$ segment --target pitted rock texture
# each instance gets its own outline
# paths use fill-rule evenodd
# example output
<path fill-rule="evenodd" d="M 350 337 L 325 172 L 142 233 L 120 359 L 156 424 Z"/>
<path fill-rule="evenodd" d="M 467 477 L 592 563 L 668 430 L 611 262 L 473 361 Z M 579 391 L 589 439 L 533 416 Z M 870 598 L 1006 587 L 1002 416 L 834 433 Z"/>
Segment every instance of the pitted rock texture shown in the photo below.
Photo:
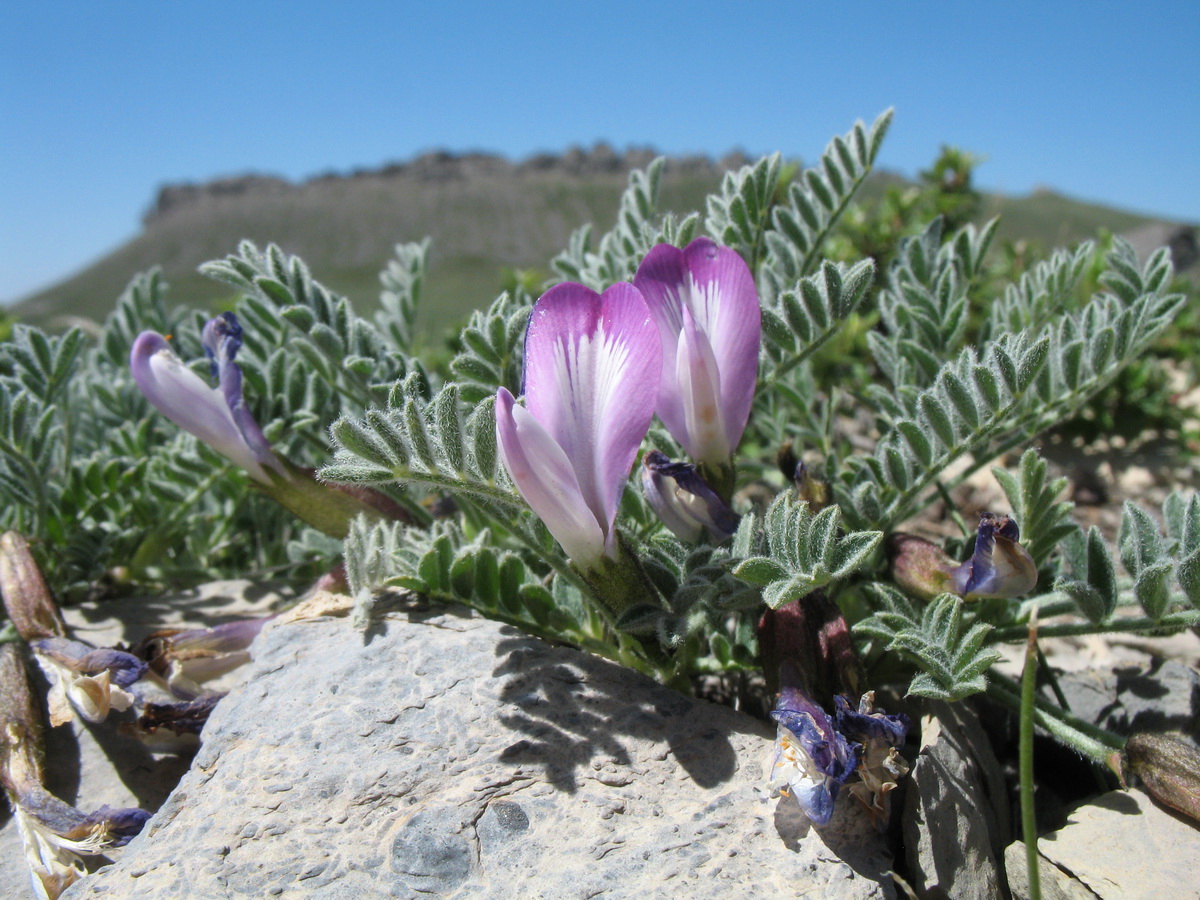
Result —
<path fill-rule="evenodd" d="M 343 618 L 302 619 L 270 626 L 258 640 L 250 678 L 219 705 L 204 733 L 204 744 L 181 784 L 117 863 L 74 885 L 64 897 L 319 897 L 582 898 L 601 897 L 893 897 L 882 839 L 847 796 L 830 826 L 820 832 L 808 826 L 791 798 L 766 801 L 760 787 L 774 734 L 767 725 L 723 707 L 691 700 L 611 662 L 540 641 L 500 624 L 444 608 L 387 613 L 364 634 Z"/>
<path fill-rule="evenodd" d="M 114 714 L 103 724 L 90 725 L 77 720 L 47 731 L 45 753 L 46 787 L 56 796 L 88 813 L 106 804 L 117 808 L 139 807 L 154 811 L 162 804 L 189 766 L 190 752 L 178 755 L 163 748 L 188 748 L 187 739 L 175 741 L 167 735 L 152 748 L 121 732 L 121 723 L 133 716 Z M 180 593 L 130 597 L 69 607 L 62 611 L 73 637 L 101 647 L 135 643 L 156 630 L 172 627 L 203 627 L 273 612 L 292 595 L 284 586 L 237 580 L 213 582 Z M 0 800 L 0 899 L 34 898 L 19 832 L 5 801 Z M 42 677 L 31 667 L 34 683 L 44 686 Z M 104 859 L 92 857 L 86 863 L 96 868 Z"/>

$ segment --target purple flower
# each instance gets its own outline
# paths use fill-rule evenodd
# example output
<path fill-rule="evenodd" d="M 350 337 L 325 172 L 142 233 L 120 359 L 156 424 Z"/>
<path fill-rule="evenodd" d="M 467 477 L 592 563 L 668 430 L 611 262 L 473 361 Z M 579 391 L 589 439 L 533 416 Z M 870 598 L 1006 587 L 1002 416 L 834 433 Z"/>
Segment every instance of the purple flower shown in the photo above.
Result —
<path fill-rule="evenodd" d="M 732 510 L 707 484 L 691 463 L 672 462 L 662 451 L 650 450 L 643 458 L 642 484 L 646 497 L 664 524 L 681 539 L 688 542 L 697 542 L 706 530 L 711 540 L 719 543 L 732 536 L 738 525 L 738 517 Z"/>
<path fill-rule="evenodd" d="M 836 729 L 844 735 L 865 745 L 877 742 L 888 747 L 898 747 L 903 744 L 910 726 L 910 719 L 904 714 L 887 715 L 883 710 L 874 708 L 874 691 L 862 695 L 856 710 L 844 695 L 834 696 Z"/>
<path fill-rule="evenodd" d="M 1037 582 L 1037 570 L 1032 558 L 1026 549 L 1019 543 L 1019 530 L 1017 524 L 1006 515 L 983 512 L 981 516 L 974 552 L 971 558 L 949 572 L 949 587 L 956 593 L 969 599 L 1011 598 L 1021 596 L 1034 588 Z"/>
<path fill-rule="evenodd" d="M 131 350 L 130 364 L 134 380 L 143 394 L 165 416 L 247 471 L 257 482 L 271 484 L 270 469 L 283 476 L 284 469 L 242 399 L 242 373 L 234 360 L 241 343 L 241 329 L 233 313 L 224 313 L 206 323 L 202 333 L 202 341 L 221 386 L 212 388 L 186 367 L 161 335 L 149 331 L 140 333 Z"/>
<path fill-rule="evenodd" d="M 632 285 L 620 283 L 599 294 L 579 284 L 559 284 L 542 296 L 532 309 L 525 345 L 525 407 L 518 406 L 508 389 L 499 388 L 496 401 L 496 427 L 501 460 L 522 496 L 578 566 L 585 570 L 618 556 L 614 519 L 625 481 L 653 414 L 662 356 L 658 333 L 642 295 Z"/>
<path fill-rule="evenodd" d="M 754 280 L 746 264 L 734 250 L 719 247 L 709 238 L 698 238 L 682 250 L 670 245 L 657 245 L 646 255 L 635 276 L 634 285 L 643 293 L 662 339 L 663 359 L 656 410 L 666 427 L 696 462 L 711 466 L 726 466 L 745 429 L 754 393 L 761 334 L 761 312 Z"/>
<path fill-rule="evenodd" d="M 799 688 L 784 686 L 771 717 L 778 723 L 778 734 L 771 766 L 770 786 L 781 793 L 794 795 L 802 810 L 815 825 L 823 826 L 829 823 L 840 788 L 854 773 L 858 764 L 859 744 L 853 743 L 837 730 L 828 714 Z"/>

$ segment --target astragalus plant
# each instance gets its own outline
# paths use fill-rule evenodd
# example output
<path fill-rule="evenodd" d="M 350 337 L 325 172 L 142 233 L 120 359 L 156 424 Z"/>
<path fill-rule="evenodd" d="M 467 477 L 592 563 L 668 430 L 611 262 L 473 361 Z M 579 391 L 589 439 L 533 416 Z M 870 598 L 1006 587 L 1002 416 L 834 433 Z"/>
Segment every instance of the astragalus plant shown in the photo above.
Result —
<path fill-rule="evenodd" d="M 948 231 L 939 218 L 903 238 L 887 268 L 825 258 L 839 220 L 870 173 L 891 119 L 890 112 L 833 140 L 812 168 L 796 169 L 774 154 L 727 176 L 704 210 L 681 216 L 656 210 L 663 160 L 631 174 L 614 229 L 596 239 L 586 227 L 552 263 L 555 278 L 537 298 L 518 287 L 478 309 L 435 364 L 414 349 L 427 244 L 402 245 L 382 276 L 381 309 L 368 319 L 318 283 L 300 259 L 247 243 L 202 270 L 237 294 L 232 311 L 212 320 L 195 311 L 170 311 L 157 275 L 136 278 L 94 343 L 76 329 L 58 337 L 21 326 L 0 352 L 0 525 L 27 534 L 56 590 L 69 596 L 117 589 L 122 584 L 270 572 L 308 579 L 343 562 L 360 623 L 386 585 L 465 605 L 533 633 L 603 654 L 686 691 L 703 674 L 762 674 L 779 699 L 780 748 L 774 773 L 820 822 L 844 782 L 877 810 L 903 767 L 904 718 L 874 709 L 869 691 L 885 673 L 913 695 L 954 701 L 982 691 L 1015 705 L 1018 687 L 992 671 L 998 641 L 1024 641 L 1036 609 L 1043 635 L 1175 629 L 1200 622 L 1200 501 L 1173 493 L 1161 510 L 1127 505 L 1115 553 L 1098 531 L 1082 531 L 1036 448 L 1039 434 L 1083 409 L 1127 364 L 1144 356 L 1186 300 L 1168 290 L 1173 272 L 1165 249 L 1142 264 L 1119 238 L 1103 258 L 1098 293 L 1079 290 L 1097 253 L 1090 244 L 1056 253 L 1004 286 L 988 274 L 995 222 Z M 980 527 L 943 547 L 904 530 L 981 467 L 993 465 L 1008 508 L 959 511 Z M 1039 700 L 1042 726 L 1098 761 L 1110 757 L 1115 741 Z M 877 317 L 859 359 L 829 357 L 841 328 Z"/>

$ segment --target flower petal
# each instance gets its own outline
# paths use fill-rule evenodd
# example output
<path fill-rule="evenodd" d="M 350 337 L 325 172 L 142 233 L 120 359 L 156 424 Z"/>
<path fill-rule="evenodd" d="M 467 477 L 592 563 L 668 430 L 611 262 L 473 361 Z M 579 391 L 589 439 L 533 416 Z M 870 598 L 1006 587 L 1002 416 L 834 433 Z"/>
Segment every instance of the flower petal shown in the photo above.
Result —
<path fill-rule="evenodd" d="M 680 336 L 684 328 L 684 307 L 688 308 L 698 331 L 706 335 L 719 373 L 720 406 L 726 444 L 732 451 L 737 445 L 747 422 L 755 386 L 761 333 L 761 308 L 752 275 L 742 258 L 733 250 L 719 247 L 708 238 L 698 238 L 682 251 L 670 245 L 658 245 L 646 255 L 633 282 L 643 294 L 658 327 L 663 344 L 664 364 L 656 410 L 671 433 L 683 444 L 689 428 L 685 417 L 686 387 L 678 380 Z"/>
<path fill-rule="evenodd" d="M 759 351 L 761 340 L 761 307 L 753 277 L 744 260 L 732 249 L 718 246 L 707 238 L 697 238 L 683 251 L 692 281 L 692 313 L 699 327 L 709 338 L 721 377 L 721 400 L 727 438 L 731 451 L 737 447 L 747 422 L 756 384 Z"/>
<path fill-rule="evenodd" d="M 616 284 L 600 295 L 581 285 L 568 283 L 555 286 L 538 300 L 531 315 L 525 346 L 525 389 L 527 410 L 557 444 L 575 472 L 582 497 L 606 535 L 611 553 L 614 539 L 613 522 L 628 473 L 653 416 L 662 355 L 658 334 L 642 296 L 631 284 Z"/>
<path fill-rule="evenodd" d="M 686 431 L 686 439 L 680 439 L 690 456 L 698 462 L 718 466 L 730 459 L 733 449 L 728 440 L 721 395 L 721 375 L 710 343 L 704 332 L 699 330 L 689 309 L 683 308 L 683 328 L 680 334 L 676 363 L 676 380 L 679 386 Z"/>
<path fill-rule="evenodd" d="M 677 373 L 678 362 L 679 337 L 683 329 L 683 307 L 690 304 L 690 278 L 683 252 L 670 244 L 660 244 L 651 249 L 640 265 L 634 279 L 634 284 L 642 294 L 659 330 L 663 356 L 662 375 L 657 398 L 656 411 L 670 433 L 682 442 L 687 432 L 683 405 Z"/>
<path fill-rule="evenodd" d="M 234 361 L 242 343 L 242 329 L 233 312 L 225 312 L 207 322 L 202 332 L 202 342 L 209 358 L 214 377 L 218 378 L 220 389 L 232 416 L 245 442 L 260 463 L 277 470 L 280 474 L 284 474 L 257 422 L 244 402 L 241 369 Z"/>
<path fill-rule="evenodd" d="M 254 451 L 247 443 L 221 392 L 212 388 L 187 368 L 171 349 L 164 338 L 155 332 L 142 332 L 132 346 L 130 361 L 132 374 L 142 394 L 166 417 L 210 446 L 244 469 L 257 481 L 268 482 L 269 478 Z"/>
<path fill-rule="evenodd" d="M 981 514 L 974 552 L 971 558 L 950 572 L 950 587 L 961 596 L 978 599 L 1019 597 L 1033 589 L 1037 582 L 1037 570 L 1030 554 L 1019 542 L 1019 531 L 1015 522 L 1005 515 L 986 512 Z"/>
<path fill-rule="evenodd" d="M 499 451 L 503 463 L 522 496 L 574 561 L 585 568 L 599 558 L 606 550 L 606 535 L 585 500 L 570 459 L 548 431 L 524 408 L 516 404 L 510 392 L 502 386 L 496 395 L 496 425 Z"/>
<path fill-rule="evenodd" d="M 692 542 L 698 541 L 706 529 L 714 542 L 726 541 L 736 531 L 739 519 L 732 509 L 711 490 L 692 464 L 672 461 L 661 451 L 651 449 L 643 458 L 642 482 L 647 499 L 665 525 L 682 540 Z"/>

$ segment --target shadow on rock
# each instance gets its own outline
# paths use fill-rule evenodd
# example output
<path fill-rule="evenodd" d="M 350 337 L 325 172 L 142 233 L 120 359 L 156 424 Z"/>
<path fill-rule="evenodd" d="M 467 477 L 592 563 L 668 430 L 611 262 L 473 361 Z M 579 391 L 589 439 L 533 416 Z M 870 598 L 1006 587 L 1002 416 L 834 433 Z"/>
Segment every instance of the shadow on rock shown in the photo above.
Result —
<path fill-rule="evenodd" d="M 535 762 L 545 769 L 547 780 L 563 791 L 574 792 L 579 788 L 578 774 L 586 768 L 591 776 L 608 785 L 629 784 L 643 768 L 629 753 L 623 736 L 652 744 L 661 759 L 670 754 L 695 783 L 708 789 L 728 781 L 737 769 L 737 758 L 727 735 L 733 732 L 767 733 L 767 726 L 735 712 L 683 696 L 635 672 L 602 659 L 580 652 L 567 662 L 559 649 L 513 630 L 495 649 L 500 661 L 492 676 L 503 679 L 499 698 L 506 705 L 499 722 L 522 737 L 507 747 L 501 759 L 512 764 Z"/>

